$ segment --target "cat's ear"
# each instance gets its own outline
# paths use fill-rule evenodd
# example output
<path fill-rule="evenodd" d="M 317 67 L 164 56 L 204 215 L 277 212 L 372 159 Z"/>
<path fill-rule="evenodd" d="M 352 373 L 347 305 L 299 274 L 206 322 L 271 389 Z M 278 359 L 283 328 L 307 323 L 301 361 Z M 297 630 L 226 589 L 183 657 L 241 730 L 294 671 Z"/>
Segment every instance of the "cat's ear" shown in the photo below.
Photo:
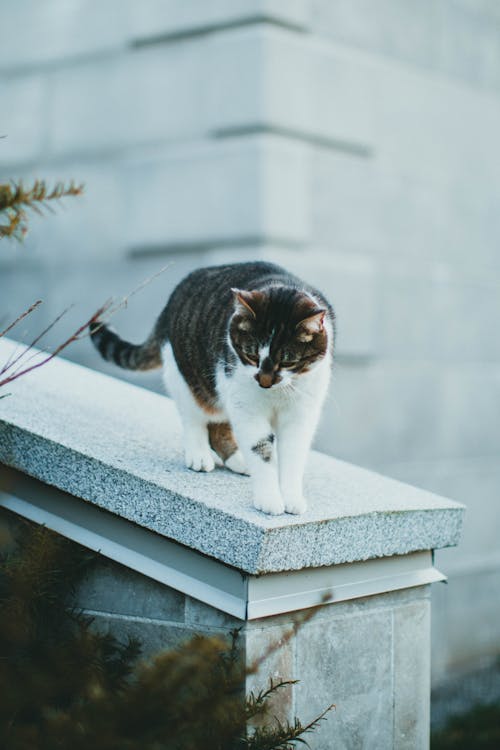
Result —
<path fill-rule="evenodd" d="M 324 321 L 327 312 L 325 309 L 314 307 L 307 316 L 297 323 L 296 328 L 296 335 L 299 341 L 308 342 L 312 340 L 313 336 L 325 332 Z"/>
<path fill-rule="evenodd" d="M 260 303 L 262 302 L 264 296 L 262 292 L 242 290 L 233 287 L 231 290 L 233 294 L 236 308 L 236 311 L 245 314 L 250 313 L 254 319 L 256 317 L 256 312 Z"/>

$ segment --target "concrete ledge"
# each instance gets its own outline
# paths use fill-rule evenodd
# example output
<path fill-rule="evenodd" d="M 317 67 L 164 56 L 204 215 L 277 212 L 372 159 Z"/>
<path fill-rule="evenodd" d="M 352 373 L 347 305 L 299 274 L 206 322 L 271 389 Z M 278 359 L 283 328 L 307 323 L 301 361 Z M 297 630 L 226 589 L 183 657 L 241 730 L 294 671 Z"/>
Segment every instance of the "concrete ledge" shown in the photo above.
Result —
<path fill-rule="evenodd" d="M 339 564 L 438 548 L 458 544 L 463 518 L 463 505 L 317 453 L 312 453 L 305 482 L 311 508 L 302 516 L 268 517 L 252 508 L 249 480 L 220 469 L 207 476 L 190 472 L 183 467 L 179 423 L 171 400 L 60 359 L 11 384 L 9 397 L 0 400 L 0 462 L 132 522 L 246 572 L 256 574 Z M 6 361 L 16 344 L 5 340 L 0 341 L 0 362 Z"/>

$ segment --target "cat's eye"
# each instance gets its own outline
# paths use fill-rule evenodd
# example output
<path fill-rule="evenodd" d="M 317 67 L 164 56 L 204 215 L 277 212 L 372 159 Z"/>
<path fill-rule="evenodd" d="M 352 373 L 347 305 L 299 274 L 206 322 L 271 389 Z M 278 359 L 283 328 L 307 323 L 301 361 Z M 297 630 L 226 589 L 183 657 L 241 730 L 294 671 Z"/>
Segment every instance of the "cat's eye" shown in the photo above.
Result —
<path fill-rule="evenodd" d="M 257 347 L 252 345 L 248 345 L 243 348 L 244 355 L 248 362 L 253 365 L 258 366 L 259 362 L 258 351 Z"/>
<path fill-rule="evenodd" d="M 258 367 L 259 361 L 258 353 L 255 351 L 250 351 L 244 350 L 244 355 L 247 361 L 251 364 Z"/>
<path fill-rule="evenodd" d="M 286 350 L 282 352 L 281 363 L 281 367 L 288 368 L 296 366 L 299 360 L 292 352 Z"/>

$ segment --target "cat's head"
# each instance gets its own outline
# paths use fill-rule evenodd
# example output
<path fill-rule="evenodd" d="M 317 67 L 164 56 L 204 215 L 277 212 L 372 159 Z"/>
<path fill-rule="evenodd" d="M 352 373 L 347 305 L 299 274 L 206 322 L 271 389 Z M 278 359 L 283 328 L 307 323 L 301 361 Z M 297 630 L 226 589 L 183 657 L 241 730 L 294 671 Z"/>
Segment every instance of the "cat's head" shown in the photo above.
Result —
<path fill-rule="evenodd" d="M 262 388 L 287 385 L 303 374 L 309 371 L 325 357 L 329 349 L 328 309 L 305 292 L 287 286 L 275 286 L 262 290 L 247 291 L 233 288 L 234 311 L 229 324 L 230 341 L 236 354 Z"/>

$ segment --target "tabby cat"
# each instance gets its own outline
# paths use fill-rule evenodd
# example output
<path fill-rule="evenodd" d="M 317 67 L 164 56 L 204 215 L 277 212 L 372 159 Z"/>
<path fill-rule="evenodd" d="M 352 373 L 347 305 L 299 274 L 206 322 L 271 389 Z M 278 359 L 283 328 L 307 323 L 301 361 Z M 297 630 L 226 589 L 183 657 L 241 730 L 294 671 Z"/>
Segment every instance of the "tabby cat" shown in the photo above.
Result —
<path fill-rule="evenodd" d="M 147 370 L 163 366 L 165 383 L 179 410 L 184 430 L 185 463 L 191 470 L 208 472 L 221 463 L 233 471 L 251 475 L 255 508 L 268 514 L 301 513 L 307 510 L 302 488 L 305 464 L 329 382 L 334 340 L 334 312 L 323 295 L 277 265 L 264 262 L 249 262 L 198 269 L 177 285 L 148 338 L 141 346 L 127 343 L 102 322 L 91 325 L 92 341 L 103 357 L 126 369 Z"/>

